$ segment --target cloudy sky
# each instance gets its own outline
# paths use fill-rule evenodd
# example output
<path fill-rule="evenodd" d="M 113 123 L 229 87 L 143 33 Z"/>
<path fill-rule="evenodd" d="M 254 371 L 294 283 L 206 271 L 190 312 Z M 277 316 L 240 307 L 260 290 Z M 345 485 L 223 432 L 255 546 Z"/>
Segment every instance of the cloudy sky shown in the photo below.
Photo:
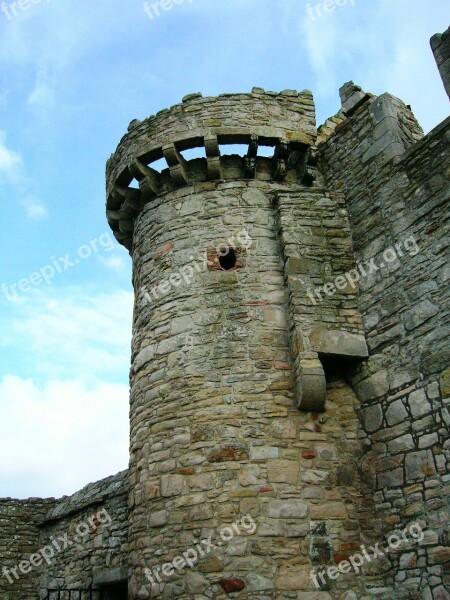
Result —
<path fill-rule="evenodd" d="M 27 10 L 11 9 L 12 0 L 6 0 L 0 13 L 0 205 L 1 209 L 0 302 L 0 496 L 58 496 L 76 491 L 82 485 L 126 468 L 128 436 L 128 380 L 132 301 L 130 260 L 126 251 L 112 243 L 104 215 L 104 164 L 133 118 L 141 119 L 180 101 L 185 94 L 200 91 L 205 95 L 251 90 L 254 85 L 270 90 L 311 89 L 316 97 L 318 124 L 339 109 L 338 87 L 351 79 L 372 93 L 392 92 L 410 105 L 427 132 L 448 115 L 448 102 L 429 48 L 430 36 L 447 28 L 450 15 L 448 0 L 348 0 L 347 4 L 311 18 L 304 0 L 185 0 L 152 18 L 144 12 L 142 0 L 36 0 Z"/>

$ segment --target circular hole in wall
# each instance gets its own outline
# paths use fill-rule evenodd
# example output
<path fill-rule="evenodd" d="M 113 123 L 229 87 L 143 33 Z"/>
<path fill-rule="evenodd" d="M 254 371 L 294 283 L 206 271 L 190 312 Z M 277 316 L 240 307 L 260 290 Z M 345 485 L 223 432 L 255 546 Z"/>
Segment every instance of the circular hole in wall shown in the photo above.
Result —
<path fill-rule="evenodd" d="M 236 267 L 237 259 L 236 253 L 233 248 L 229 248 L 227 253 L 223 255 L 219 256 L 219 264 L 223 270 L 231 270 Z"/>

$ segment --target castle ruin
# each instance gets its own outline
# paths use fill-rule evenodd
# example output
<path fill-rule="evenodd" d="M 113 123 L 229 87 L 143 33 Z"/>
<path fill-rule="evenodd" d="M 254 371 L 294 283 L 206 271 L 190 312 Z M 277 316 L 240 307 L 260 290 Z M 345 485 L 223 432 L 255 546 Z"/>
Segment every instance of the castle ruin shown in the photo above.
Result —
<path fill-rule="evenodd" d="M 142 122 L 134 120 L 107 165 L 107 219 L 117 239 L 132 254 L 135 297 L 130 383 L 130 470 L 91 485 L 64 499 L 0 500 L 0 600 L 216 599 L 385 600 L 449 600 L 450 380 L 448 341 L 448 205 L 450 186 L 450 117 L 425 136 L 409 107 L 389 94 L 374 96 L 350 82 L 341 87 L 341 111 L 316 130 L 314 101 L 309 91 L 268 92 L 256 87 L 248 94 L 225 94 L 211 99 L 195 93 Z M 430 41 L 447 91 L 450 95 L 450 31 Z M 243 156 L 226 153 L 229 144 L 246 145 Z M 162 158 L 168 165 L 160 173 L 151 165 Z M 190 150 L 204 156 L 186 158 Z"/>

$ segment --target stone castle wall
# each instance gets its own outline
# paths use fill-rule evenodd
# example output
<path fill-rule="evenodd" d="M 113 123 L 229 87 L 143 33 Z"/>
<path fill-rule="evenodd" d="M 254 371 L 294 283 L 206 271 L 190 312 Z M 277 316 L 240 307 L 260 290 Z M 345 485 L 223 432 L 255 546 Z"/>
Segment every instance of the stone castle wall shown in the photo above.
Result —
<path fill-rule="evenodd" d="M 147 164 L 164 157 L 163 148 L 176 142 L 181 150 L 204 145 L 204 141 L 219 135 L 219 143 L 246 143 L 252 135 L 257 135 L 267 143 L 274 144 L 278 138 L 309 145 L 314 141 L 316 135 L 314 102 L 310 91 L 299 92 L 290 89 L 280 93 L 266 92 L 259 88 L 254 88 L 251 94 L 223 94 L 217 97 L 203 97 L 200 93 L 187 95 L 181 104 L 165 109 L 141 122 L 137 120 L 131 122 L 128 133 L 123 137 L 107 166 L 108 196 L 112 191 L 112 187 L 116 182 L 126 186 L 133 177 L 130 167 L 137 158 Z"/>
<path fill-rule="evenodd" d="M 46 600 L 48 589 L 70 588 L 75 589 L 86 589 L 92 585 L 96 588 L 108 582 L 127 581 L 128 488 L 127 473 L 125 472 L 90 485 L 71 496 L 56 500 L 21 500 L 0 499 L 0 520 L 2 535 L 0 542 L 0 566 L 8 569 L 10 581 L 3 571 L 0 578 L 0 596 L 2 600 Z M 17 578 L 11 570 L 22 564 L 25 572 L 17 569 Z"/>
<path fill-rule="evenodd" d="M 45 500 L 39 499 L 17 500 L 9 498 L 0 499 L 0 569 L 0 599 L 5 600 L 35 600 L 37 585 L 35 572 L 22 573 L 19 571 L 20 579 L 16 578 L 10 569 L 18 568 L 20 562 L 26 559 L 28 555 L 35 552 L 39 546 L 40 532 L 38 525 L 42 520 L 56 501 L 52 499 Z M 8 569 L 9 578 L 5 572 L 4 568 Z"/>
<path fill-rule="evenodd" d="M 209 598 L 225 598 L 224 585 L 242 585 L 241 598 L 297 598 L 301 591 L 318 592 L 310 577 L 311 568 L 341 560 L 360 543 L 358 514 L 361 509 L 356 465 L 359 451 L 356 397 L 342 378 L 329 373 L 325 415 L 298 412 L 295 396 L 295 375 L 289 338 L 291 306 L 280 245 L 278 203 L 283 204 L 284 243 L 291 246 L 286 267 L 293 288 L 294 273 L 304 275 L 300 251 L 303 242 L 293 234 L 312 235 L 313 228 L 324 250 L 338 238 L 337 226 L 328 213 L 337 201 L 323 190 L 298 188 L 296 202 L 315 207 L 315 215 L 303 212 L 303 231 L 288 220 L 289 211 L 295 210 L 292 186 L 280 184 L 236 181 L 202 184 L 168 193 L 147 204 L 136 223 L 133 246 L 134 280 L 136 297 L 132 365 L 130 495 L 130 597 L 188 598 L 201 594 Z M 216 270 L 214 262 L 195 271 L 189 283 L 181 283 L 157 295 L 151 291 L 184 269 L 193 257 L 214 256 L 214 249 L 245 229 L 252 241 L 242 254 L 243 267 L 229 272 Z M 194 564 L 158 581 L 155 572 L 210 534 L 217 540 L 220 530 L 248 514 L 254 519 L 256 531 L 249 535 L 243 531 Z M 330 583 L 329 590 L 348 589 L 361 591 L 362 582 L 353 574 Z M 353 264 L 345 243 L 336 242 L 334 252 L 342 261 L 342 270 Z M 356 332 L 360 323 L 349 299 L 344 321 Z M 310 317 L 314 320 L 314 305 L 308 300 Z M 317 598 L 330 598 L 323 590 Z"/>
<path fill-rule="evenodd" d="M 40 525 L 41 530 L 40 543 L 42 547 L 54 540 L 59 543 L 60 551 L 55 548 L 54 556 L 39 569 L 39 599 L 46 600 L 46 589 L 56 589 L 61 587 L 75 589 L 92 587 L 97 588 L 102 584 L 127 580 L 128 552 L 128 472 L 122 472 L 115 476 L 90 484 L 72 496 L 60 500 L 48 513 Z"/>
<path fill-rule="evenodd" d="M 448 316 L 448 205 L 450 194 L 450 118 L 423 139 L 410 110 L 396 99 L 386 94 L 378 98 L 369 98 L 347 116 L 341 114 L 335 131 L 320 148 L 322 172 L 328 185 L 345 193 L 357 262 L 368 263 L 372 258 L 381 269 L 360 280 L 359 304 L 371 357 L 352 378 L 352 384 L 361 402 L 361 415 L 366 453 L 361 465 L 370 495 L 375 490 L 377 520 L 372 523 L 374 542 L 385 542 L 389 531 L 406 527 L 414 521 L 419 522 L 426 533 L 424 540 L 391 552 L 388 560 L 380 564 L 379 574 L 367 572 L 370 591 L 380 598 L 413 597 L 421 591 L 423 598 L 448 599 L 450 549 L 448 536 L 450 479 L 449 470 L 450 446 Z M 393 257 L 383 252 L 399 243 L 404 255 L 389 263 Z M 408 248 L 405 252 L 405 241 L 411 237 Z"/>

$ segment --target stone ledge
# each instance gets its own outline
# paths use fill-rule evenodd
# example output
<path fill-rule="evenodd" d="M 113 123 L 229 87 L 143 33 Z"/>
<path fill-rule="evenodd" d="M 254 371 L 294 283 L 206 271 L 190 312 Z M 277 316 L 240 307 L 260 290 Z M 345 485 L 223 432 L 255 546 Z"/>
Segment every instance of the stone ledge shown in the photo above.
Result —
<path fill-rule="evenodd" d="M 121 566 L 115 568 L 102 571 L 94 574 L 93 579 L 93 584 L 96 588 L 96 586 L 101 586 L 115 584 L 125 582 L 128 580 L 128 568 L 125 566 Z"/>
<path fill-rule="evenodd" d="M 39 527 L 43 527 L 51 523 L 75 514 L 80 512 L 90 507 L 99 506 L 108 498 L 128 493 L 128 470 L 117 473 L 118 474 L 93 483 L 89 484 L 71 496 L 66 496 L 56 501 L 56 505 L 49 511 L 45 519 L 38 524 Z"/>
<path fill-rule="evenodd" d="M 331 330 L 320 328 L 316 328 L 311 331 L 309 338 L 312 351 L 326 355 L 352 358 L 359 359 L 366 359 L 369 355 L 367 345 L 364 335 L 353 334 L 340 330 Z"/>

